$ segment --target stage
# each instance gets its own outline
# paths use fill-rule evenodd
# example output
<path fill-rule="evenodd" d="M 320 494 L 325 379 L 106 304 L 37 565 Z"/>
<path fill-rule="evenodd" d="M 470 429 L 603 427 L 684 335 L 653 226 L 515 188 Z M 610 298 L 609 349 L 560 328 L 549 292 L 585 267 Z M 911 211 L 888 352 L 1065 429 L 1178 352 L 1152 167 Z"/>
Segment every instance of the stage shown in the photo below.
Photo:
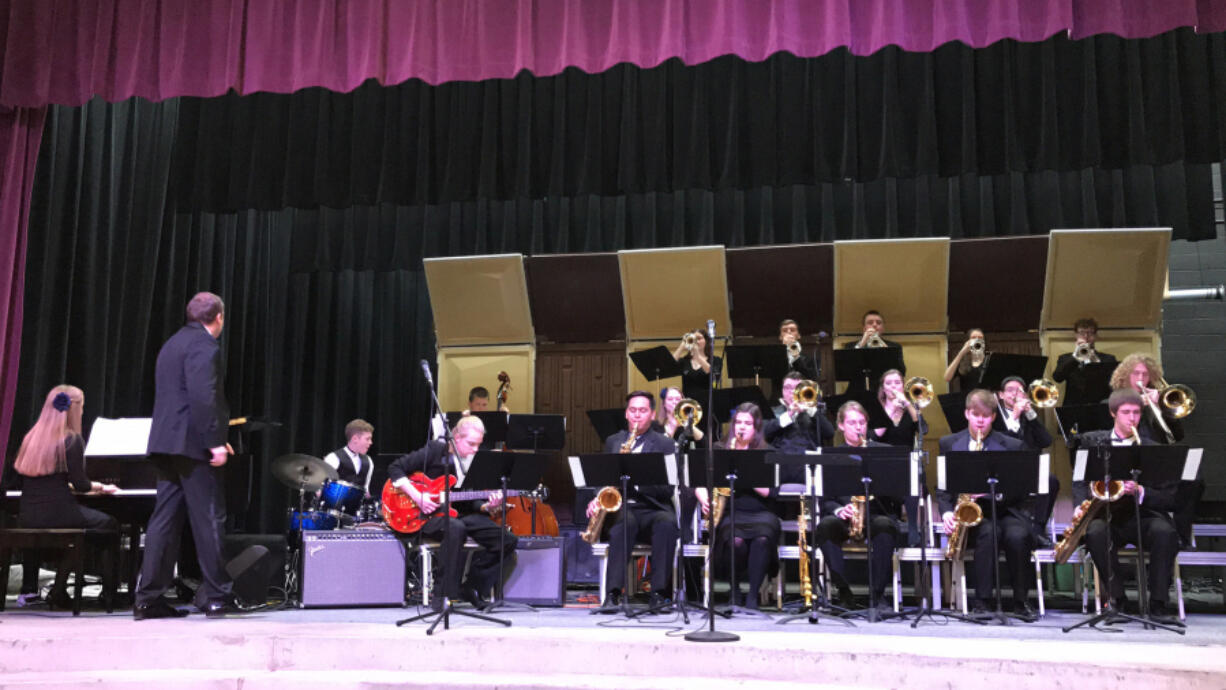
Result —
<path fill-rule="evenodd" d="M 1072 613 L 1053 613 L 1038 622 L 1001 627 L 924 621 L 914 630 L 906 620 L 844 627 L 841 623 L 796 621 L 785 626 L 756 618 L 717 619 L 717 628 L 742 635 L 739 642 L 716 644 L 687 642 L 681 636 L 706 622 L 694 614 L 688 626 L 675 616 L 656 616 L 639 623 L 592 613 L 586 607 L 495 613 L 513 623 L 509 628 L 453 616 L 450 629 L 427 636 L 425 623 L 396 627 L 394 621 L 418 613 L 416 608 L 272 610 L 231 619 L 210 620 L 198 614 L 179 620 L 133 621 L 130 611 L 107 614 L 92 609 L 75 620 L 70 614 L 14 608 L 13 596 L 0 622 L 0 687 L 44 688 L 109 687 L 273 688 L 410 687 L 451 688 L 683 688 L 946 687 L 1099 688 L 1220 688 L 1226 685 L 1226 615 L 1191 614 L 1185 636 L 1128 625 L 1119 634 L 1084 629 L 1065 634 L 1059 628 L 1082 618 Z"/>

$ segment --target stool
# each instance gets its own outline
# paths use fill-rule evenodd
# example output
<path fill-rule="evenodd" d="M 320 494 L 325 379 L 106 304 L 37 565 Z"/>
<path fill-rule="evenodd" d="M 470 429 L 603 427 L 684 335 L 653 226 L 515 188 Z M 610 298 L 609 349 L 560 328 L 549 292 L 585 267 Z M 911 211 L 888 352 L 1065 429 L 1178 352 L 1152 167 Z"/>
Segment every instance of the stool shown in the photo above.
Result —
<path fill-rule="evenodd" d="M 74 574 L 74 589 L 73 616 L 79 616 L 84 582 L 84 550 L 88 546 L 101 548 L 107 555 L 103 558 L 104 568 L 103 598 L 107 613 L 113 612 L 113 600 L 116 589 L 116 575 L 115 560 L 119 552 L 120 540 L 118 531 L 101 530 L 46 528 L 12 528 L 0 530 L 0 581 L 5 589 L 0 599 L 0 612 L 5 609 L 10 566 L 13 553 L 30 549 L 62 552 L 66 554 L 65 564 Z"/>

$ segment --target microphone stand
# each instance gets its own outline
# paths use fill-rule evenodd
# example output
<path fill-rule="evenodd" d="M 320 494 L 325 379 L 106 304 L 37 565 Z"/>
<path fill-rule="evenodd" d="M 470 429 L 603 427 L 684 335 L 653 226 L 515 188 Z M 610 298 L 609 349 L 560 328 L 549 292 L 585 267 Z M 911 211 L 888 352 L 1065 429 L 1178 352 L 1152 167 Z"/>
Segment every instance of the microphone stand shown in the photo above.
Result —
<path fill-rule="evenodd" d="M 714 420 L 716 416 L 713 404 L 714 372 L 708 378 L 708 409 L 710 413 L 707 417 L 708 424 L 706 460 L 707 489 L 709 500 L 713 500 L 715 495 L 714 480 Z M 715 626 L 714 606 L 707 606 L 707 630 L 698 630 L 687 633 L 683 638 L 688 641 L 703 642 L 732 642 L 741 639 L 738 635 L 725 631 L 716 631 Z M 707 569 L 707 591 L 714 593 L 714 534 L 711 534 L 707 557 L 709 565 Z M 708 342 L 714 344 L 714 320 L 708 320 Z"/>
<path fill-rule="evenodd" d="M 409 623 L 434 617 L 434 620 L 427 630 L 426 634 L 431 636 L 441 622 L 445 631 L 449 630 L 450 616 L 453 614 L 511 627 L 511 621 L 462 610 L 456 610 L 451 599 L 444 594 L 442 611 L 426 613 L 396 621 L 396 626 L 400 627 Z M 443 484 L 442 529 L 443 539 L 449 539 L 451 514 L 450 486 L 446 480 Z M 448 426 L 444 423 L 444 438 L 446 445 L 446 462 L 447 475 L 454 476 L 454 439 Z M 432 402 L 431 416 L 442 413 L 427 362 L 421 362 L 427 380 Z M 445 593 L 448 584 L 458 575 L 452 572 L 450 559 L 444 559 L 443 568 L 443 589 Z M 429 575 L 423 572 L 423 579 Z"/>

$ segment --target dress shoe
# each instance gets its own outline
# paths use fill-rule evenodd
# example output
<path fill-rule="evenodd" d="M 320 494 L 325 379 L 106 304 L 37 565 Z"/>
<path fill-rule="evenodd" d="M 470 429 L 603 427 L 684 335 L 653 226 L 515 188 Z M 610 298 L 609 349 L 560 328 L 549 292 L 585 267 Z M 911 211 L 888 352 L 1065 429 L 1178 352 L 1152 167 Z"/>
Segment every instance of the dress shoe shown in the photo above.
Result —
<path fill-rule="evenodd" d="M 213 618 L 222 618 L 232 615 L 236 615 L 248 613 L 249 609 L 238 601 L 236 597 L 231 594 L 215 600 L 210 601 L 204 606 L 202 610 L 206 617 Z"/>
<path fill-rule="evenodd" d="M 52 610 L 72 610 L 74 603 L 73 598 L 68 594 L 66 590 L 60 589 L 52 589 L 47 598 L 47 602 Z"/>
<path fill-rule="evenodd" d="M 972 615 L 984 615 L 994 610 L 994 607 L 990 607 L 982 600 L 978 599 L 974 599 L 969 602 L 969 610 Z"/>
<path fill-rule="evenodd" d="M 610 590 L 605 596 L 604 600 L 598 608 L 592 610 L 592 613 L 602 613 L 606 614 L 613 613 L 618 610 L 621 600 L 621 593 L 617 590 Z"/>
<path fill-rule="evenodd" d="M 133 615 L 135 620 L 157 619 L 164 618 L 181 618 L 189 615 L 188 610 L 176 608 L 172 606 L 164 600 L 160 599 L 152 603 L 136 605 L 133 610 Z"/>
<path fill-rule="evenodd" d="M 753 592 L 746 595 L 743 607 L 748 610 L 758 611 L 760 608 L 759 600 L 756 592 Z"/>
<path fill-rule="evenodd" d="M 842 608 L 855 608 L 855 597 L 853 591 L 846 582 L 836 584 L 837 594 L 837 602 Z"/>
<path fill-rule="evenodd" d="M 1038 549 L 1050 549 L 1054 548 L 1054 544 L 1051 538 L 1045 534 L 1041 534 L 1035 537 L 1035 547 Z"/>
<path fill-rule="evenodd" d="M 481 612 L 490 606 L 490 602 L 483 597 L 478 589 L 470 586 L 466 586 L 462 588 L 462 598 L 476 610 Z"/>
<path fill-rule="evenodd" d="M 1154 622 L 1167 625 L 1175 625 L 1182 626 L 1183 624 L 1178 618 L 1175 612 L 1170 610 L 1166 602 L 1162 601 L 1151 601 L 1149 605 L 1149 616 Z"/>
<path fill-rule="evenodd" d="M 1036 622 L 1038 617 L 1035 611 L 1028 601 L 1015 601 L 1013 605 L 1013 613 L 1025 622 Z"/>
<path fill-rule="evenodd" d="M 670 598 L 658 592 L 653 591 L 649 596 L 648 607 L 650 609 L 664 608 L 669 606 L 672 602 Z"/>

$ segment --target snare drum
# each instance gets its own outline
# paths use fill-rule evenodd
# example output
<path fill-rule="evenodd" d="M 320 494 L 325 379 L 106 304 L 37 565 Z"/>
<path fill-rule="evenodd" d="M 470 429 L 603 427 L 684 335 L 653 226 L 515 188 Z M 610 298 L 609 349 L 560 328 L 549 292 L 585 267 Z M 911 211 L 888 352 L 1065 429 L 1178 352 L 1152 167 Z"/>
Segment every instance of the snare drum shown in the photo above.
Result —
<path fill-rule="evenodd" d="M 320 491 L 319 502 L 319 511 L 332 512 L 356 516 L 364 495 L 364 490 L 360 487 L 344 481 L 326 480 Z"/>

